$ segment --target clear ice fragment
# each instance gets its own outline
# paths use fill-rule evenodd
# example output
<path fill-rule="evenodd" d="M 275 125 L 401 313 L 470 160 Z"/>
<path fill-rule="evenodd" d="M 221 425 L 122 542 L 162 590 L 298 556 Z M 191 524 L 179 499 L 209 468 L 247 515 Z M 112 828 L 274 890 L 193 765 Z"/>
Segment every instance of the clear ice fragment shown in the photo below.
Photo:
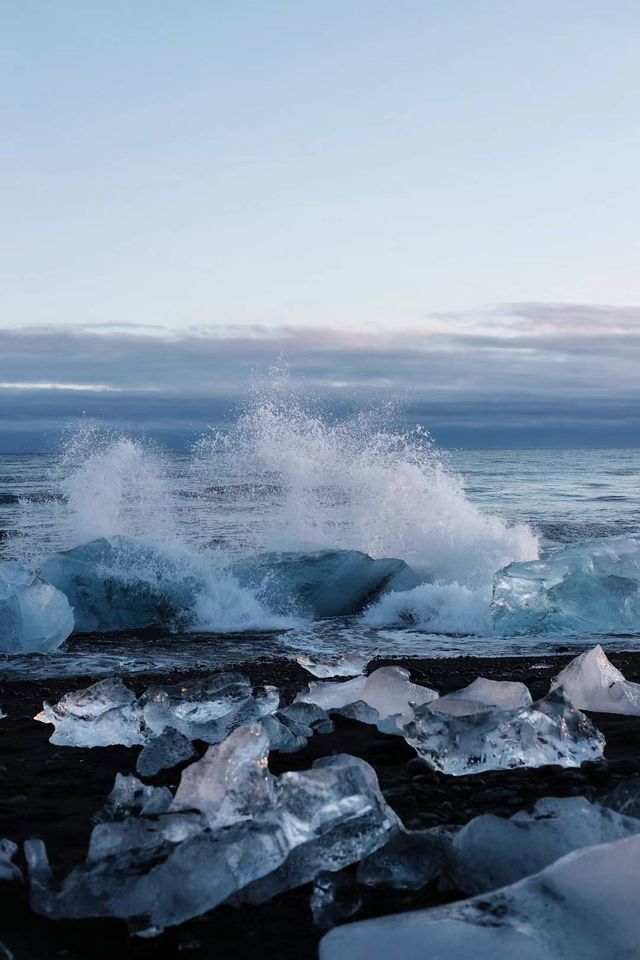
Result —
<path fill-rule="evenodd" d="M 43 710 L 33 718 L 38 721 L 53 724 L 55 728 L 49 742 L 58 745 L 80 747 L 92 747 L 119 744 L 130 746 L 146 742 L 142 727 L 141 716 L 134 693 L 117 678 L 110 678 L 98 682 L 85 689 L 65 694 L 58 703 L 52 706 L 45 702 Z"/>
<path fill-rule="evenodd" d="M 440 697 L 431 703 L 431 712 L 442 713 L 448 713 L 459 716 L 481 712 L 492 709 L 515 709 L 531 705 L 532 697 L 527 687 L 523 683 L 507 681 L 496 681 L 483 678 L 478 678 L 466 687 Z"/>
<path fill-rule="evenodd" d="M 46 582 L 15 561 L 0 562 L 0 652 L 10 654 L 51 652 L 61 646 L 74 629 L 74 614 L 66 596 L 50 583 Z"/>
<path fill-rule="evenodd" d="M 572 702 L 580 709 L 595 712 L 601 712 L 640 716 L 640 684 L 626 681 L 624 676 L 608 659 L 601 646 L 597 645 L 574 659 L 555 677 L 551 684 L 551 689 L 561 687 Z"/>
<path fill-rule="evenodd" d="M 144 746 L 137 758 L 136 769 L 141 776 L 153 776 L 162 770 L 170 769 L 196 757 L 196 752 L 190 740 L 185 737 L 174 728 L 168 727 L 162 733 Z"/>

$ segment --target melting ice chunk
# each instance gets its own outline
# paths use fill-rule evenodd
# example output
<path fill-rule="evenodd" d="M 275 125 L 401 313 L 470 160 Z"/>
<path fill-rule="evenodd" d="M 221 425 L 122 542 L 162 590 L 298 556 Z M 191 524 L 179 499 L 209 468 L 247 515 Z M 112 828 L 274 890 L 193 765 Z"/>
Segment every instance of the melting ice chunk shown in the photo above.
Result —
<path fill-rule="evenodd" d="M 460 830 L 454 838 L 450 853 L 448 873 L 456 888 L 470 894 L 476 894 L 508 885 L 539 871 L 571 851 L 584 847 L 610 842 L 640 833 L 640 821 L 591 803 L 583 797 L 547 798 L 538 801 L 531 812 L 519 811 L 510 820 L 491 815 L 477 816 Z"/>
<path fill-rule="evenodd" d="M 567 767 L 579 766 L 582 762 L 602 757 L 604 738 L 587 717 L 575 708 L 560 691 L 555 691 L 532 705 L 512 710 L 491 710 L 460 716 L 432 712 L 430 703 L 415 709 L 415 718 L 404 726 L 404 738 L 430 766 L 441 772 L 458 776 L 493 769 L 507 769 L 555 764 Z"/>
<path fill-rule="evenodd" d="M 166 787 L 156 787 L 144 784 L 132 774 L 128 775 L 117 773 L 115 779 L 113 788 L 107 798 L 103 807 L 94 818 L 95 822 L 123 820 L 128 817 L 149 816 L 166 812 L 170 807 L 173 798 L 170 790 Z"/>
<path fill-rule="evenodd" d="M 572 702 L 582 710 L 640 716 L 640 684 L 626 681 L 623 674 L 608 660 L 601 646 L 597 645 L 571 661 L 552 681 L 551 688 L 561 687 Z"/>
<path fill-rule="evenodd" d="M 149 742 L 142 750 L 138 756 L 136 764 L 137 772 L 143 776 L 153 776 L 163 770 L 172 768 L 193 758 L 197 754 L 190 741 L 172 727 L 168 727 L 163 733 Z"/>
<path fill-rule="evenodd" d="M 625 960 L 636 955 L 640 934 L 640 913 L 637 902 L 638 864 L 640 860 L 640 837 L 633 837 L 569 854 L 538 874 L 488 895 L 438 908 L 384 917 L 338 927 L 324 937 L 320 944 L 319 960 L 389 960 L 399 956 L 405 960 L 565 960 L 570 957 L 584 960 Z"/>
<path fill-rule="evenodd" d="M 261 722 L 269 735 L 271 749 L 283 752 L 292 752 L 304 748 L 307 744 L 309 739 L 316 733 L 324 734 L 333 732 L 334 726 L 333 722 L 326 711 L 314 704 L 302 702 L 297 702 L 276 712 L 273 716 L 264 717 Z"/>
<path fill-rule="evenodd" d="M 352 677 L 361 675 L 370 660 L 369 656 L 346 655 L 342 656 L 328 657 L 320 659 L 306 655 L 300 655 L 295 658 L 299 665 L 315 676 L 322 679 L 333 677 Z"/>
<path fill-rule="evenodd" d="M 85 689 L 65 694 L 58 703 L 52 706 L 45 702 L 43 710 L 33 718 L 44 723 L 52 723 L 55 728 L 49 742 L 57 745 L 81 747 L 91 747 L 121 744 L 128 746 L 144 743 L 146 738 L 142 730 L 141 717 L 134 693 L 118 679 L 109 678 L 98 682 Z"/>
<path fill-rule="evenodd" d="M 10 561 L 0 563 L 0 652 L 14 654 L 38 652 L 47 652 L 57 649 L 74 630 L 74 614 L 66 596 L 53 586 L 36 576 L 20 564 Z"/>
<path fill-rule="evenodd" d="M 520 634 L 551 631 L 599 633 L 636 632 L 640 624 L 640 539 L 608 538 L 563 548 L 543 560 L 509 564 L 496 575 L 491 610 L 495 628 L 502 634 Z"/>
<path fill-rule="evenodd" d="M 400 890 L 419 890 L 441 873 L 455 831 L 437 828 L 421 831 L 408 831 L 402 828 L 392 832 L 387 843 L 372 854 L 360 861 L 357 868 L 357 879 L 360 884 L 371 887 L 378 887 L 382 886 Z"/>
<path fill-rule="evenodd" d="M 397 559 L 374 559 L 359 551 L 333 550 L 308 553 L 265 553 L 237 561 L 232 567 L 232 571 L 242 585 L 257 591 L 273 612 L 286 614 L 295 613 L 316 618 L 339 617 L 359 613 L 371 602 L 388 591 L 413 589 L 421 580 L 404 561 Z"/>
<path fill-rule="evenodd" d="M 403 723 L 411 718 L 413 705 L 422 705 L 433 701 L 438 695 L 435 690 L 411 683 L 409 671 L 396 665 L 377 669 L 367 677 L 357 677 L 347 682 L 312 682 L 306 691 L 298 694 L 297 702 L 308 702 L 316 704 L 329 712 L 339 712 L 364 722 L 376 724 L 386 732 L 397 733 Z"/>
<path fill-rule="evenodd" d="M 515 709 L 528 706 L 532 703 L 532 697 L 527 687 L 523 683 L 506 681 L 495 681 L 483 678 L 478 678 L 464 688 L 442 696 L 431 702 L 431 711 L 439 713 L 448 713 L 458 716 L 462 716 L 494 709 Z"/>
<path fill-rule="evenodd" d="M 13 859 L 18 850 L 17 844 L 7 839 L 0 839 L 0 881 L 22 881 L 22 874 L 20 869 L 17 865 L 13 863 Z"/>

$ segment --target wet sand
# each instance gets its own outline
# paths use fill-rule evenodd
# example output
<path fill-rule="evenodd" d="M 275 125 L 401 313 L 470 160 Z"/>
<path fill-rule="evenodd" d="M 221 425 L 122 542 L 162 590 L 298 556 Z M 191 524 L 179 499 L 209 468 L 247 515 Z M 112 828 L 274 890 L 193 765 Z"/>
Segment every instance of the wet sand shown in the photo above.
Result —
<path fill-rule="evenodd" d="M 305 768 L 317 757 L 345 752 L 364 758 L 375 768 L 387 800 L 409 828 L 418 829 L 441 824 L 462 824 L 482 812 L 508 816 L 545 796 L 583 795 L 593 800 L 601 799 L 622 781 L 635 778 L 640 788 L 640 718 L 595 714 L 591 717 L 606 737 L 605 759 L 572 770 L 551 766 L 531 770 L 501 771 L 456 778 L 430 771 L 400 738 L 382 735 L 373 727 L 337 718 L 333 735 L 316 735 L 305 750 L 294 754 L 272 754 L 269 765 L 274 773 Z M 54 703 L 67 691 L 89 685 L 94 677 L 66 678 L 46 681 L 0 681 L 0 705 L 9 716 L 0 722 L 0 836 L 20 842 L 32 836 L 45 839 L 53 868 L 64 872 L 84 859 L 93 815 L 100 809 L 117 772 L 133 773 L 139 748 L 114 747 L 87 749 L 55 747 L 47 742 L 53 728 L 31 720 L 46 698 Z M 260 907 L 221 907 L 149 941 L 129 936 L 124 924 L 116 920 L 48 921 L 30 912 L 26 890 L 20 884 L 2 884 L 0 891 L 0 956 L 19 960 L 107 958 L 187 958 L 305 960 L 315 957 L 321 932 L 314 927 L 308 906 L 311 885 L 289 892 Z M 369 668 L 395 662 L 411 669 L 413 679 L 446 693 L 466 685 L 478 676 L 526 683 L 535 699 L 547 693 L 550 680 L 574 655 L 544 657 L 377 660 Z M 285 703 L 312 677 L 294 662 L 279 660 L 255 660 L 229 668 L 247 674 L 253 682 L 278 685 Z M 434 882 L 417 893 L 380 892 L 370 899 L 357 918 L 433 905 L 458 898 L 454 890 L 443 894 Z M 177 670 L 170 673 L 125 674 L 124 681 L 139 694 L 151 683 L 173 683 L 203 673 Z M 609 655 L 629 680 L 640 681 L 640 652 Z M 150 780 L 154 783 L 175 786 L 180 778 L 178 768 Z"/>

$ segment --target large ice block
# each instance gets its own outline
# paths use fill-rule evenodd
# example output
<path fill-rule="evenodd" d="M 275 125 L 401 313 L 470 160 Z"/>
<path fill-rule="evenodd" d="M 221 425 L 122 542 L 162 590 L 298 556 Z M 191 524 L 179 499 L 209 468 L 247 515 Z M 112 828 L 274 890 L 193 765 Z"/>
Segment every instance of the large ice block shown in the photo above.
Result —
<path fill-rule="evenodd" d="M 233 565 L 232 572 L 241 584 L 257 591 L 268 607 L 276 613 L 305 615 L 315 618 L 338 617 L 359 613 L 371 602 L 388 591 L 413 589 L 421 579 L 404 561 L 397 559 L 373 559 L 360 551 L 337 550 L 324 550 L 310 553 L 274 552 L 261 554 L 241 559 Z"/>
<path fill-rule="evenodd" d="M 109 631 L 171 623 L 191 609 L 202 586 L 202 574 L 185 554 L 162 552 L 151 546 L 123 536 L 101 538 L 50 556 L 42 566 L 42 576 L 64 593 L 74 608 L 76 632 L 95 631 Z"/>
<path fill-rule="evenodd" d="M 50 583 L 46 582 L 17 562 L 0 562 L 0 652 L 13 654 L 49 652 L 58 648 L 74 630 L 74 613 L 66 596 Z"/>
<path fill-rule="evenodd" d="M 579 766 L 582 762 L 602 757 L 604 738 L 587 717 L 579 711 L 557 690 L 533 704 L 513 710 L 488 710 L 460 716 L 433 712 L 429 703 L 415 709 L 415 718 L 404 726 L 404 738 L 430 766 L 439 771 L 456 776 L 496 769 L 508 769 L 556 764 L 567 767 Z"/>
<path fill-rule="evenodd" d="M 621 633 L 636 632 L 640 626 L 640 540 L 633 538 L 608 538 L 565 547 L 552 553 L 546 559 L 511 564 L 499 571 L 495 578 L 491 612 L 495 629 L 502 634 L 526 634 L 543 632 L 566 633 Z"/>
<path fill-rule="evenodd" d="M 395 915 L 344 925 L 333 930 L 320 942 L 319 960 L 435 960 L 566 960 L 629 960 L 637 955 L 640 938 L 640 913 L 637 902 L 640 837 L 636 836 L 569 854 L 537 874 L 508 887 L 468 900 L 433 909 Z"/>
<path fill-rule="evenodd" d="M 582 710 L 640 716 L 640 684 L 627 681 L 622 673 L 610 663 L 601 646 L 597 645 L 574 659 L 553 679 L 551 689 L 561 687 L 572 702 Z"/>
<path fill-rule="evenodd" d="M 523 683 L 508 681 L 498 681 L 482 678 L 478 678 L 466 687 L 440 697 L 431 702 L 431 711 L 438 713 L 447 713 L 459 716 L 488 711 L 495 708 L 504 709 L 515 709 L 528 706 L 532 703 L 532 697 L 527 687 Z"/>
<path fill-rule="evenodd" d="M 519 811 L 510 820 L 489 814 L 474 818 L 455 835 L 449 854 L 447 872 L 455 888 L 469 894 L 476 894 L 508 885 L 539 871 L 571 851 L 585 847 L 610 842 L 640 833 L 640 821 L 590 802 L 584 797 L 546 798 L 538 801 L 531 812 Z"/>
<path fill-rule="evenodd" d="M 130 746 L 146 742 L 147 736 L 143 730 L 142 717 L 135 695 L 120 679 L 109 678 L 98 682 L 85 689 L 65 694 L 58 703 L 52 706 L 45 702 L 43 710 L 33 718 L 38 721 L 53 724 L 55 728 L 49 742 L 57 745 L 81 747 L 92 747 L 119 744 Z"/>

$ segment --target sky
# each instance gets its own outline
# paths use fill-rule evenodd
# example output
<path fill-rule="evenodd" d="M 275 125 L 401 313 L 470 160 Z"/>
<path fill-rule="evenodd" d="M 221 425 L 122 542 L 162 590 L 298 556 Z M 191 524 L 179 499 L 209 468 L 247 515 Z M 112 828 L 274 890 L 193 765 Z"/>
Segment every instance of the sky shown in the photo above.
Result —
<path fill-rule="evenodd" d="M 191 1 L 24 0 L 0 5 L 0 204 L 0 450 L 46 449 L 63 423 L 87 416 L 180 443 L 229 411 L 273 364 L 288 363 L 291 378 L 337 405 L 366 404 L 393 395 L 446 446 L 638 445 L 640 333 L 640 8 L 636 2 L 455 0 Z"/>

